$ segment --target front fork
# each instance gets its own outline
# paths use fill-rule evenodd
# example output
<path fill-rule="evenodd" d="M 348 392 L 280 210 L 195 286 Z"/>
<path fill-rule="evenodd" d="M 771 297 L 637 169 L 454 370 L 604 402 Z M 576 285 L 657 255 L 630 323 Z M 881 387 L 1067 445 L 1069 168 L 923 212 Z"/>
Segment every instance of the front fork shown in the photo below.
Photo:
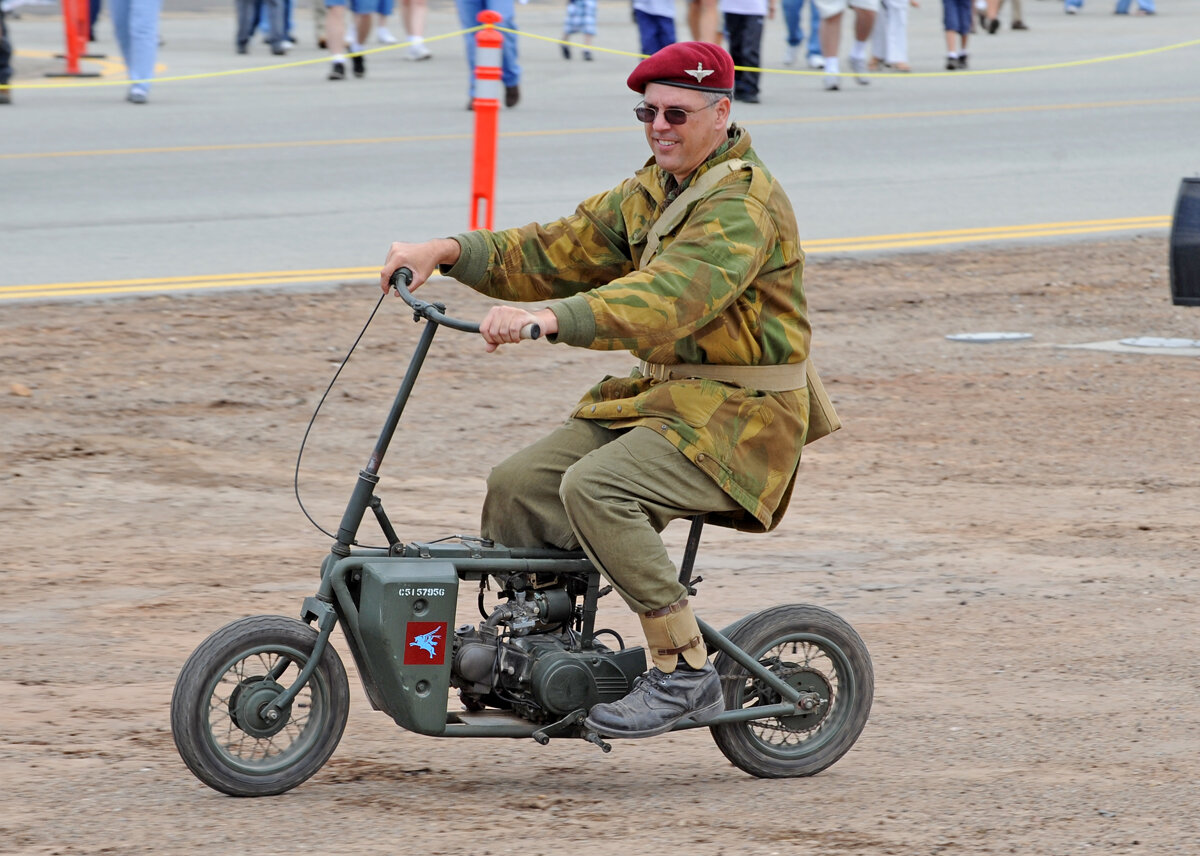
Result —
<path fill-rule="evenodd" d="M 349 557 L 362 518 L 368 508 L 373 510 L 391 545 L 396 543 L 394 530 L 382 512 L 381 504 L 374 495 L 374 489 L 379 480 L 378 471 L 401 417 L 438 327 L 437 323 L 430 321 L 423 329 L 384 426 L 365 468 L 361 470 L 342 518 L 330 556 L 323 567 L 321 585 L 316 596 L 305 599 L 300 618 L 307 623 L 317 622 L 318 633 L 311 656 L 292 685 L 263 709 L 263 716 L 269 721 L 275 721 L 308 681 L 324 653 L 338 616 L 335 608 L 329 572 L 331 565 L 339 559 Z M 280 675 L 288 665 L 286 660 L 279 669 Z"/>
<path fill-rule="evenodd" d="M 266 705 L 261 714 L 266 721 L 275 722 L 309 680 L 325 652 L 331 634 L 337 622 L 337 614 L 332 604 L 323 601 L 316 597 L 310 597 L 305 599 L 301 617 L 306 623 L 316 620 L 318 627 L 318 635 L 309 658 L 290 687 Z M 271 679 L 276 680 L 290 664 L 290 660 L 284 659 L 272 670 Z"/>

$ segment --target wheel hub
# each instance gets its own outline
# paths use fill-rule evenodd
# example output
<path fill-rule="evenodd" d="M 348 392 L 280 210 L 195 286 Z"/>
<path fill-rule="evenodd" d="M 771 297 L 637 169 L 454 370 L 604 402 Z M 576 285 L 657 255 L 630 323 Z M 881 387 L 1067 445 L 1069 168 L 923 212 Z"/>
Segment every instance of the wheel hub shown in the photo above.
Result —
<path fill-rule="evenodd" d="M 276 711 L 270 711 L 278 715 L 271 719 L 267 712 L 268 706 L 285 691 L 280 684 L 263 676 L 254 676 L 242 680 L 232 693 L 228 704 L 230 717 L 236 726 L 249 735 L 256 738 L 270 737 L 282 730 L 290 718 L 290 704 Z"/>
<path fill-rule="evenodd" d="M 808 731 L 817 726 L 829 712 L 832 689 L 828 681 L 821 672 L 806 666 L 789 667 L 781 663 L 776 674 L 786 683 L 802 694 L 801 707 L 806 708 L 805 712 L 780 717 L 779 721 L 782 726 L 794 731 Z"/>

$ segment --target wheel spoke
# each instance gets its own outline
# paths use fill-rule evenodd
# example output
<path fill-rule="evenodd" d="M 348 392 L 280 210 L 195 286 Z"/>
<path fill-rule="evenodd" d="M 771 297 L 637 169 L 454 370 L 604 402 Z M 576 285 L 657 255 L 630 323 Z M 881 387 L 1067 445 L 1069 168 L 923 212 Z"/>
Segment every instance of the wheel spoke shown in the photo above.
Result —
<path fill-rule="evenodd" d="M 838 703 L 839 674 L 833 659 L 821 646 L 806 640 L 791 640 L 774 646 L 759 656 L 759 662 L 779 678 L 797 687 L 805 686 L 804 681 L 820 680 L 827 688 L 827 697 L 823 699 L 828 709 L 807 728 L 798 727 L 797 721 L 803 714 L 752 721 L 747 724 L 751 732 L 763 743 L 777 748 L 801 746 L 822 736 Z M 780 703 L 780 696 L 773 688 L 757 679 L 747 676 L 741 694 L 743 709 Z"/>
<path fill-rule="evenodd" d="M 311 683 L 304 687 L 285 713 L 288 719 L 278 732 L 255 737 L 237 722 L 237 694 L 259 681 L 279 681 L 294 665 L 297 670 L 303 666 L 296 658 L 282 652 L 267 650 L 248 654 L 232 663 L 214 685 L 208 700 L 207 721 L 214 745 L 231 760 L 243 765 L 253 766 L 285 757 L 293 752 L 302 753 L 311 727 L 318 722 L 314 717 L 320 715 L 321 705 Z"/>

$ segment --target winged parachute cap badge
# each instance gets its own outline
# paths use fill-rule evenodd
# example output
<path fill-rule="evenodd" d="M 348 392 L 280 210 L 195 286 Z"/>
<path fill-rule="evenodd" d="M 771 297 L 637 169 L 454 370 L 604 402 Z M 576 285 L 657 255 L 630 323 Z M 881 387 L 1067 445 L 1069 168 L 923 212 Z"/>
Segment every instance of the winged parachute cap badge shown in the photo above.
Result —
<path fill-rule="evenodd" d="M 696 69 L 685 69 L 685 73 L 695 78 L 699 84 L 707 77 L 715 72 L 711 69 L 703 69 L 703 62 L 698 62 Z"/>

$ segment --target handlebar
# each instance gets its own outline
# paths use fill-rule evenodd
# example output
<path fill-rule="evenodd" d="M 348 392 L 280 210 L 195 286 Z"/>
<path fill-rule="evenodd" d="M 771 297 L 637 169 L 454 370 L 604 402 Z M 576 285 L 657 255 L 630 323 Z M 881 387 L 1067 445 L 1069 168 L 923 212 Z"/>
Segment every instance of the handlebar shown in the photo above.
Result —
<path fill-rule="evenodd" d="M 416 317 L 422 317 L 431 322 L 465 332 L 478 334 L 481 327 L 476 323 L 454 318 L 445 314 L 446 307 L 439 303 L 431 303 L 414 297 L 408 287 L 411 283 L 413 275 L 408 267 L 400 267 L 392 274 L 388 286 L 412 308 Z M 540 325 L 535 323 L 526 325 L 520 330 L 521 339 L 538 339 L 541 335 Z"/>

